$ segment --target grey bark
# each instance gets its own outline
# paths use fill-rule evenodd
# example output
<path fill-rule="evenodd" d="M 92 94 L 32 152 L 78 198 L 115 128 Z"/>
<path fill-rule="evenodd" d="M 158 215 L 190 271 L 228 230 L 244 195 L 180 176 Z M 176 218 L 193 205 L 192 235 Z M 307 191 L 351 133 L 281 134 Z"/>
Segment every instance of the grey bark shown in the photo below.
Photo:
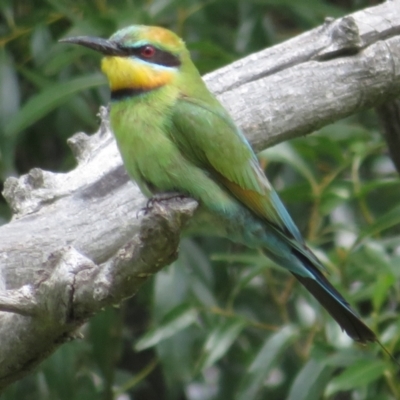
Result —
<path fill-rule="evenodd" d="M 61 344 L 75 337 L 77 328 L 91 316 L 107 305 L 116 304 L 135 293 L 146 279 L 176 258 L 180 234 L 188 222 L 196 221 L 197 202 L 190 199 L 178 199 L 155 205 L 146 213 L 141 211 L 147 203 L 135 185 L 127 177 L 102 109 L 102 124 L 98 133 L 90 137 L 80 132 L 68 141 L 79 165 L 67 174 L 56 174 L 36 169 L 18 179 L 11 178 L 6 182 L 4 194 L 14 213 L 12 221 L 0 228 L 0 389 L 28 373 Z M 257 152 L 281 141 L 307 134 L 318 128 L 358 111 L 393 100 L 400 92 L 400 0 L 394 0 L 336 20 L 329 19 L 321 26 L 283 43 L 240 60 L 205 77 L 208 86 L 228 109 Z"/>

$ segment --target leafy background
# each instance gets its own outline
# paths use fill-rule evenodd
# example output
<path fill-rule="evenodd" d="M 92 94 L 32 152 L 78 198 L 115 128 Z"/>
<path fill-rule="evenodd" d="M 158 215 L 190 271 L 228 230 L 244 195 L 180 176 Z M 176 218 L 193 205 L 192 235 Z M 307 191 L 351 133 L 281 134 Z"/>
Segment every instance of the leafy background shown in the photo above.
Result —
<path fill-rule="evenodd" d="M 259 253 L 226 241 L 202 238 L 183 240 L 178 261 L 155 276 L 136 297 L 115 308 L 104 310 L 81 329 L 86 339 L 66 344 L 40 366 L 35 373 L 8 388 L 2 398 L 8 400 L 43 400 L 138 399 L 142 400 L 271 399 L 309 400 L 320 399 L 400 399 L 400 382 L 396 377 L 398 370 L 377 345 L 359 346 L 351 342 L 313 299 L 288 275 Z M 376 2 L 363 0 L 114 0 L 46 0 L 1 0 L 0 9 L 0 180 L 25 173 L 33 166 L 60 172 L 69 170 L 76 165 L 65 140 L 78 130 L 94 132 L 98 125 L 98 106 L 107 102 L 108 92 L 98 68 L 99 56 L 85 49 L 56 43 L 60 37 L 84 34 L 107 37 L 119 28 L 135 23 L 165 25 L 184 37 L 202 73 L 215 69 L 245 55 L 289 38 L 322 23 L 326 16 L 338 17 Z M 399 179 L 390 159 L 375 114 L 370 110 L 335 123 L 308 137 L 281 144 L 262 153 L 260 158 L 269 176 L 310 244 L 327 267 L 331 280 L 357 308 L 364 319 L 378 334 L 383 344 L 394 354 L 399 351 L 400 324 L 397 317 L 399 299 L 400 251 L 399 240 L 400 230 Z M 0 204 L 0 216 L 4 224 L 11 216 L 3 200 Z"/>

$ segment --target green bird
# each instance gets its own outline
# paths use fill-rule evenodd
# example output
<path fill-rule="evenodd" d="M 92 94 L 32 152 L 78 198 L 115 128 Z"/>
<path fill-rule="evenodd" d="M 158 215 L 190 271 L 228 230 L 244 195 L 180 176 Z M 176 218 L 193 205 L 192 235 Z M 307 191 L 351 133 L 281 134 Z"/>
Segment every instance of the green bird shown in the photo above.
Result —
<path fill-rule="evenodd" d="M 176 34 L 163 28 L 137 25 L 128 27 L 117 32 L 108 40 L 94 37 L 73 37 L 62 41 L 88 47 L 103 54 L 102 71 L 107 76 L 111 92 L 110 122 L 127 171 L 147 197 L 168 193 L 179 193 L 196 199 L 205 210 L 224 226 L 224 233 L 230 239 L 253 248 L 261 248 L 267 256 L 294 275 L 298 280 L 321 304 L 352 339 L 362 343 L 377 341 L 374 332 L 363 323 L 344 298 L 329 282 L 322 273 L 323 268 L 320 262 L 307 246 L 298 229 L 266 177 L 251 146 L 225 109 L 207 88 L 194 64 L 184 43 Z"/>

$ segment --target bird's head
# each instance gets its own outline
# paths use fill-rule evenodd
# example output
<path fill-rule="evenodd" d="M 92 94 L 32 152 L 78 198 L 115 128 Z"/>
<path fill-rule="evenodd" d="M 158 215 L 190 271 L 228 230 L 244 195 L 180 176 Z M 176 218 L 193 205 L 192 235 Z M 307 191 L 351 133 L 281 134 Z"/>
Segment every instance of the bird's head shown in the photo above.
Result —
<path fill-rule="evenodd" d="M 61 40 L 63 42 L 78 44 L 100 52 L 105 56 L 102 61 L 102 71 L 107 76 L 112 93 L 122 92 L 151 90 L 171 83 L 178 74 L 185 63 L 191 63 L 189 54 L 182 39 L 169 30 L 159 27 L 136 25 L 122 29 L 107 39 L 92 37 L 74 37 Z"/>

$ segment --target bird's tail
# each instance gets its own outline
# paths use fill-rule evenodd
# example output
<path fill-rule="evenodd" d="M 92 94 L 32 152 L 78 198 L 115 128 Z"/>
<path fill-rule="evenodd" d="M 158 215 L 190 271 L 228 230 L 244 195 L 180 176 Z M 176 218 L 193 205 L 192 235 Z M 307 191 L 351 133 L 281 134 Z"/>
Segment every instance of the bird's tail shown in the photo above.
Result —
<path fill-rule="evenodd" d="M 329 282 L 317 267 L 313 263 L 310 259 L 296 250 L 292 249 L 298 259 L 303 263 L 306 268 L 315 278 L 304 277 L 292 272 L 292 273 L 299 281 L 317 300 L 328 312 L 336 321 L 345 332 L 354 340 L 362 343 L 378 341 L 374 332 L 366 326 L 342 296 Z"/>

